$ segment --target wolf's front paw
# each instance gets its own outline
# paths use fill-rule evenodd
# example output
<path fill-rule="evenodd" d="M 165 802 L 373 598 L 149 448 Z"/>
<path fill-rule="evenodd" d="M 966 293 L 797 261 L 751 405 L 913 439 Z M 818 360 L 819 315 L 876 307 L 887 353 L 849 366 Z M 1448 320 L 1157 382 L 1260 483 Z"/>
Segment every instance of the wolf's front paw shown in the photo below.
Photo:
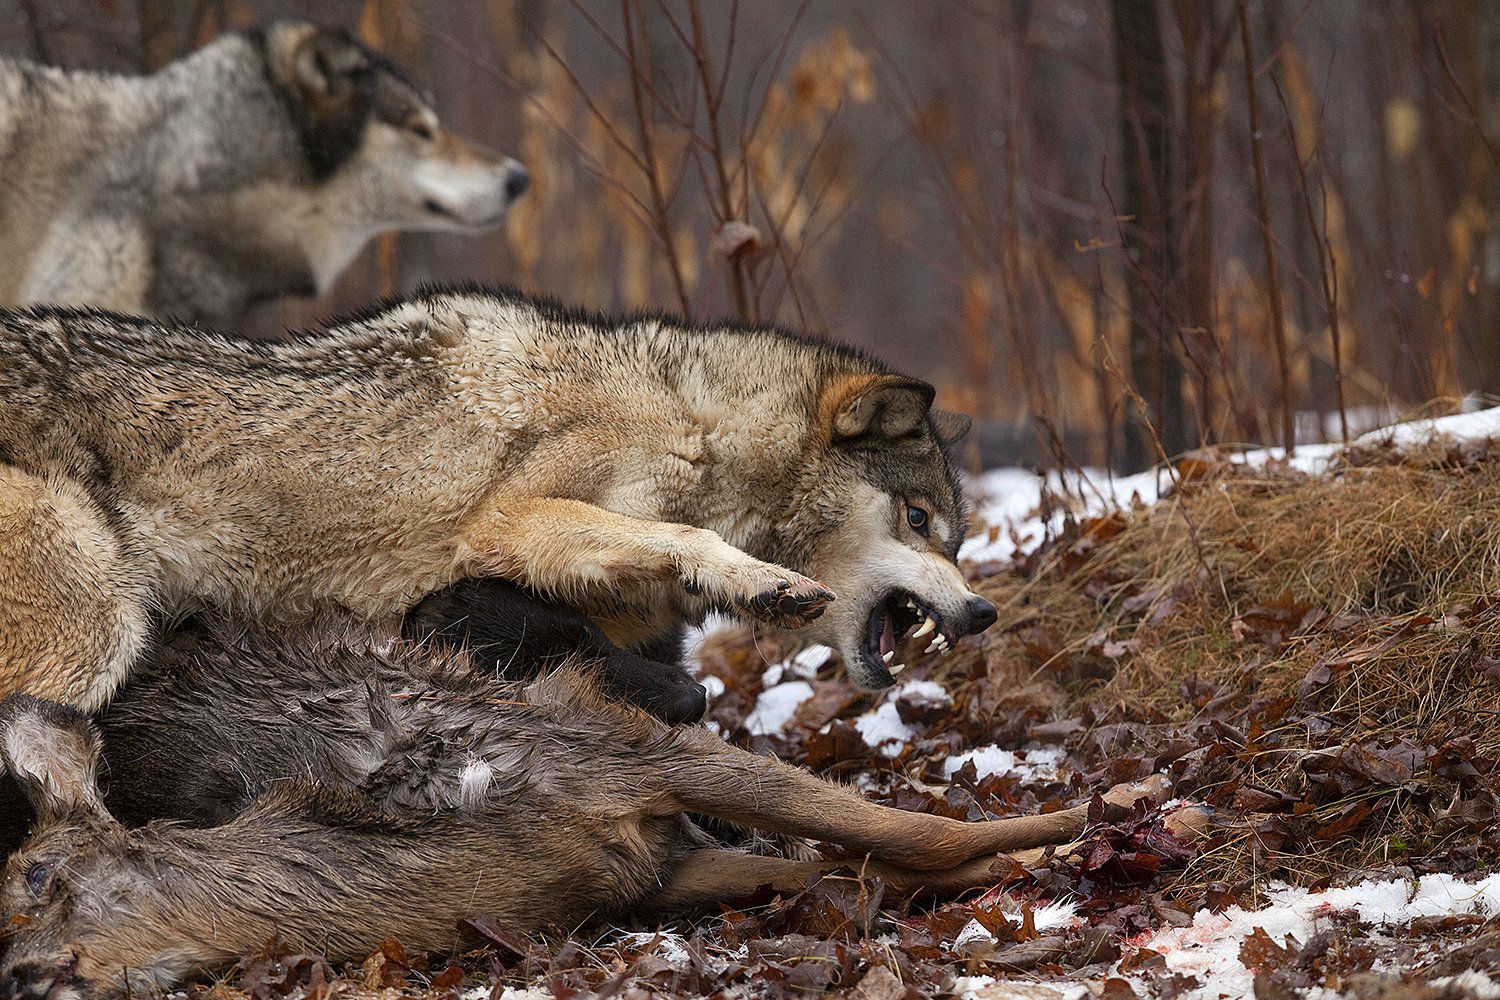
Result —
<path fill-rule="evenodd" d="M 772 586 L 756 593 L 739 603 L 740 607 L 758 620 L 782 629 L 795 629 L 807 624 L 822 614 L 827 605 L 835 599 L 835 593 L 816 581 L 794 573 L 788 573 Z"/>

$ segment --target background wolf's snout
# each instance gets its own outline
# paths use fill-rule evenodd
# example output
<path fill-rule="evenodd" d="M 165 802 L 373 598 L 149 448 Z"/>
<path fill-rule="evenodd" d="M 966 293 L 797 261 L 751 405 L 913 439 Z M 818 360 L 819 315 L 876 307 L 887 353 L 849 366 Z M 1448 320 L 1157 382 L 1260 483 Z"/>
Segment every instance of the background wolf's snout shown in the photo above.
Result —
<path fill-rule="evenodd" d="M 531 176 L 525 167 L 515 163 L 508 170 L 504 181 L 503 190 L 508 202 L 513 202 L 523 195 L 529 188 L 531 181 Z"/>
<path fill-rule="evenodd" d="M 965 631 L 966 634 L 975 634 L 983 632 L 993 625 L 997 619 L 997 611 L 995 605 L 982 597 L 974 596 L 967 602 L 968 626 Z"/>

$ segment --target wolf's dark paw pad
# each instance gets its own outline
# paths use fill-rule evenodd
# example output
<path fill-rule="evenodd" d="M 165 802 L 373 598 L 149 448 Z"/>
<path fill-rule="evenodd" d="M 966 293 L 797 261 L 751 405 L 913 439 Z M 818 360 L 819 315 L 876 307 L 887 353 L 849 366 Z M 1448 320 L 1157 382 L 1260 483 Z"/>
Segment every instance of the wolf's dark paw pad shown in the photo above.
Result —
<path fill-rule="evenodd" d="M 806 624 L 821 615 L 828 604 L 836 598 L 832 591 L 813 580 L 799 576 L 794 578 L 778 580 L 773 587 L 756 594 L 744 603 L 745 610 L 758 619 L 781 628 L 792 629 Z"/>

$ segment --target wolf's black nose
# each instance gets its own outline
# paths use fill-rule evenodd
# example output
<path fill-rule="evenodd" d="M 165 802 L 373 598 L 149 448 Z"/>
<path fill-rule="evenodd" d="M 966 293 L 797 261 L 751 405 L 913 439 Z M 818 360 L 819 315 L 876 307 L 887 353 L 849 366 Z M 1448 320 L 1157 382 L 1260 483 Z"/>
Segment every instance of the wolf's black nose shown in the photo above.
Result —
<path fill-rule="evenodd" d="M 504 183 L 504 191 L 508 201 L 514 201 L 528 190 L 531 180 L 529 173 L 525 168 L 518 165 L 511 168 Z"/>
<path fill-rule="evenodd" d="M 985 631 L 997 621 L 997 611 L 995 606 L 985 598 L 975 596 L 969 600 L 967 607 L 969 615 L 969 634 L 975 634 Z"/>

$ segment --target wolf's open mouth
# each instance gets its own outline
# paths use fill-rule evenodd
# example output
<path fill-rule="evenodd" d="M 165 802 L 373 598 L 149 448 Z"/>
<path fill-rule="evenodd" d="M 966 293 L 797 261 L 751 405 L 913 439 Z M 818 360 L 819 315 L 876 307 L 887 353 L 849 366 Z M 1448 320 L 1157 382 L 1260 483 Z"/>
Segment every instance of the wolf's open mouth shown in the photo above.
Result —
<path fill-rule="evenodd" d="M 872 608 L 867 625 L 864 655 L 870 666 L 877 671 L 900 672 L 907 665 L 896 660 L 897 645 L 905 638 L 927 642 L 924 652 L 947 652 L 956 638 L 949 627 L 938 613 L 926 607 L 911 592 L 894 589 Z"/>

